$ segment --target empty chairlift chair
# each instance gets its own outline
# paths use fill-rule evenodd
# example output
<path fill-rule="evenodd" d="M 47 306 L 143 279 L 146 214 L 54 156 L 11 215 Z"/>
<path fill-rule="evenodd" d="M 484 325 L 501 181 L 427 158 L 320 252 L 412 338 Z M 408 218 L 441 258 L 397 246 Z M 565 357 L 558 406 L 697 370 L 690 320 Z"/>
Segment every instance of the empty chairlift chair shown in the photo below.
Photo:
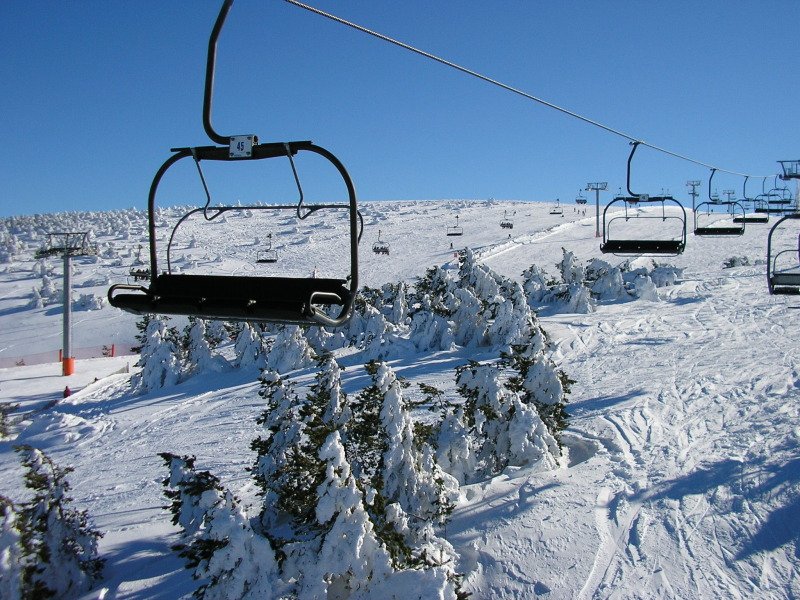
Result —
<path fill-rule="evenodd" d="M 767 271 L 768 289 L 771 294 L 800 294 L 800 213 L 793 213 L 780 218 L 771 228 L 768 236 L 767 247 Z"/>
<path fill-rule="evenodd" d="M 331 152 L 308 141 L 260 143 L 255 135 L 235 136 L 221 136 L 211 126 L 211 101 L 217 40 L 233 0 L 225 0 L 215 23 L 209 40 L 203 113 L 204 128 L 211 140 L 220 145 L 173 149 L 174 153 L 158 170 L 151 185 L 148 201 L 150 259 L 150 286 L 118 284 L 109 288 L 108 297 L 111 305 L 135 314 L 163 314 L 192 316 L 201 318 L 311 324 L 335 326 L 344 324 L 350 317 L 358 284 L 358 264 L 359 218 L 354 185 L 345 167 Z M 162 273 L 158 266 L 156 223 L 156 197 L 159 184 L 169 168 L 187 157 L 195 162 L 206 194 L 206 205 L 190 211 L 183 216 L 176 227 L 192 214 L 201 213 L 207 221 L 244 208 L 251 210 L 278 210 L 295 211 L 298 218 L 303 219 L 321 210 L 347 210 L 349 228 L 349 271 L 340 278 L 259 277 L 180 273 L 173 272 L 169 256 L 172 236 L 167 249 L 167 269 Z M 202 161 L 257 161 L 274 158 L 288 159 L 300 194 L 299 202 L 287 205 L 251 206 L 214 206 L 200 166 Z M 306 205 L 293 157 L 302 153 L 314 154 L 328 162 L 340 176 L 347 194 L 347 201 Z"/>
<path fill-rule="evenodd" d="M 751 198 L 747 196 L 746 187 L 749 176 L 745 176 L 743 187 L 743 196 L 740 203 L 745 209 L 745 215 L 735 215 L 733 218 L 733 223 L 744 223 L 763 224 L 769 222 L 769 214 L 765 212 L 759 212 L 759 207 L 763 203 L 755 198 Z M 752 205 L 752 211 L 747 211 L 747 208 Z"/>
<path fill-rule="evenodd" d="M 679 255 L 684 251 L 686 242 L 686 213 L 684 207 L 670 195 L 653 196 L 632 193 L 630 186 L 631 162 L 634 154 L 640 142 L 636 141 L 632 145 L 627 164 L 627 186 L 628 196 L 617 196 L 604 208 L 602 220 L 602 242 L 600 248 L 601 252 L 625 256 L 634 255 Z M 668 237 L 643 236 L 629 226 L 634 223 L 640 224 L 643 222 L 661 224 L 656 228 L 659 233 L 672 231 L 672 235 Z M 616 205 L 624 208 L 623 215 L 609 213 L 609 209 Z M 667 212 L 667 205 L 673 205 L 681 210 Z M 650 209 L 659 207 L 660 211 L 653 215 Z"/>
<path fill-rule="evenodd" d="M 697 205 L 694 210 L 694 235 L 701 236 L 741 236 L 745 230 L 745 221 L 746 213 L 743 206 L 737 201 L 720 201 L 719 197 L 711 194 L 711 183 L 716 170 L 712 167 L 708 185 L 708 200 Z M 723 209 L 725 213 L 733 216 L 725 224 L 720 225 L 712 221 L 710 217 L 720 215 L 714 209 Z"/>
<path fill-rule="evenodd" d="M 278 262 L 278 255 L 277 250 L 273 248 L 272 241 L 272 232 L 268 236 L 268 241 L 265 247 L 257 252 L 256 262 L 262 264 L 272 264 Z"/>
<path fill-rule="evenodd" d="M 456 222 L 454 226 L 448 226 L 447 229 L 446 234 L 448 237 L 461 236 L 463 235 L 463 228 L 459 224 L 459 216 L 457 215 L 455 216 Z"/>
<path fill-rule="evenodd" d="M 551 208 L 549 212 L 549 214 L 554 215 L 563 215 L 563 209 L 560 204 L 560 199 L 557 199 L 555 203 Z"/>

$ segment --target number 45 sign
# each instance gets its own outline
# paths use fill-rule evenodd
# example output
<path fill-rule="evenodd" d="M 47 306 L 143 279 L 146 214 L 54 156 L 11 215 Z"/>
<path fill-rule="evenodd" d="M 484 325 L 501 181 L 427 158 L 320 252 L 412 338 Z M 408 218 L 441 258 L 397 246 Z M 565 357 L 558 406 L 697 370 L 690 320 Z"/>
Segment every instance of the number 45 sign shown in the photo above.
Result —
<path fill-rule="evenodd" d="M 254 135 L 230 136 L 230 149 L 229 156 L 232 158 L 251 158 L 253 145 L 258 143 L 258 138 Z"/>

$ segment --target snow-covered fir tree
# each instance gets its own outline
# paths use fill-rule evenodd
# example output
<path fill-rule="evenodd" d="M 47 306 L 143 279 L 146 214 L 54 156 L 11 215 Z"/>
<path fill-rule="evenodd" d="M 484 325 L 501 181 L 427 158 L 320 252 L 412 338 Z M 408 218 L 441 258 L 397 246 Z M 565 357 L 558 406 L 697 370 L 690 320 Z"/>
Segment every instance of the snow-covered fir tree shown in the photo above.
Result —
<path fill-rule="evenodd" d="M 222 488 L 218 479 L 206 471 L 197 472 L 194 467 L 194 457 L 180 457 L 166 453 L 161 455 L 169 469 L 169 475 L 164 482 L 166 495 L 172 502 L 173 523 L 182 526 L 182 542 L 179 553 L 187 560 L 187 568 L 191 568 L 195 579 L 207 580 L 194 593 L 194 597 L 206 600 L 260 600 L 280 597 L 283 584 L 279 581 L 277 560 L 268 540 L 254 531 L 248 519 L 231 493 Z"/>
<path fill-rule="evenodd" d="M 266 368 L 282 373 L 310 366 L 315 363 L 315 354 L 305 337 L 301 328 L 297 325 L 282 325 L 269 346 L 269 350 L 265 364 Z"/>
<path fill-rule="evenodd" d="M 186 370 L 190 373 L 197 373 L 206 371 L 219 372 L 224 370 L 226 362 L 223 357 L 213 355 L 208 339 L 207 333 L 206 322 L 202 319 L 191 319 L 186 332 Z"/>
<path fill-rule="evenodd" d="M 22 600 L 22 559 L 21 536 L 18 527 L 18 516 L 14 504 L 6 497 L 0 495 L 0 598 L 11 600 Z"/>
<path fill-rule="evenodd" d="M 75 598 L 88 591 L 101 576 L 104 563 L 98 556 L 97 543 L 102 534 L 90 526 L 87 512 L 76 510 L 70 507 L 72 499 L 67 495 L 70 488 L 66 476 L 71 472 L 70 468 L 59 468 L 40 450 L 27 446 L 17 446 L 16 450 L 25 469 L 25 486 L 33 492 L 33 497 L 18 508 L 16 528 L 19 532 L 21 575 L 21 598 Z"/>
<path fill-rule="evenodd" d="M 419 304 L 412 314 L 409 337 L 418 352 L 446 350 L 453 349 L 455 342 L 452 324 L 449 320 L 434 308 L 434 302 L 429 294 L 424 294 L 419 297 Z"/>
<path fill-rule="evenodd" d="M 234 347 L 235 359 L 234 365 L 239 368 L 254 368 L 261 369 L 266 366 L 266 351 L 264 341 L 260 331 L 258 327 L 248 322 L 244 324 L 237 336 Z"/>
<path fill-rule="evenodd" d="M 546 356 L 546 344 L 540 328 L 527 344 L 513 346 L 511 352 L 503 356 L 502 363 L 512 368 L 516 373 L 508 380 L 508 387 L 517 394 L 524 404 L 533 406 L 560 448 L 560 434 L 568 426 L 568 415 L 566 411 L 567 396 L 573 381 Z M 552 451 L 557 458 L 561 452 Z"/>
<path fill-rule="evenodd" d="M 145 331 L 141 334 L 142 346 L 138 348 L 140 356 L 135 366 L 142 367 L 142 371 L 132 377 L 132 386 L 145 391 L 149 391 L 177 383 L 180 373 L 180 363 L 178 357 L 178 346 L 172 340 L 166 327 L 165 321 L 155 316 L 149 316 Z"/>
<path fill-rule="evenodd" d="M 280 378 L 277 372 L 265 370 L 262 376 L 262 394 L 268 399 L 269 407 L 258 421 L 267 429 L 266 434 L 253 442 L 252 447 L 258 454 L 253 471 L 256 481 L 263 491 L 261 521 L 267 532 L 279 546 L 295 540 L 307 538 L 314 535 L 315 490 L 324 477 L 324 469 L 316 457 L 322 444 L 330 432 L 340 426 L 345 408 L 338 364 L 328 356 L 308 395 L 302 400 Z"/>
<path fill-rule="evenodd" d="M 140 352 L 140 356 L 136 366 L 141 366 L 141 371 L 132 377 L 132 384 L 134 388 L 146 392 L 177 384 L 181 375 L 181 363 L 177 346 L 174 340 L 174 332 L 167 329 L 165 321 L 158 317 L 149 319 L 145 333 L 145 340 Z"/>
<path fill-rule="evenodd" d="M 385 363 L 380 363 L 375 374 L 375 384 L 383 397 L 380 413 L 380 423 L 387 439 L 386 448 L 383 456 L 382 493 L 388 503 L 396 502 L 405 513 L 424 522 L 440 520 L 449 513 L 458 495 L 458 482 L 440 469 L 433 459 L 432 450 L 428 444 L 415 441 L 413 423 L 403 397 L 402 387 L 393 370 Z"/>
<path fill-rule="evenodd" d="M 364 504 L 364 498 L 356 483 L 342 445 L 339 431 L 332 431 L 319 449 L 318 459 L 324 466 L 324 477 L 316 489 L 315 519 L 323 533 L 318 553 L 303 565 L 298 596 L 302 598 L 371 598 L 376 587 L 380 586 L 394 571 L 391 555 L 377 536 Z"/>

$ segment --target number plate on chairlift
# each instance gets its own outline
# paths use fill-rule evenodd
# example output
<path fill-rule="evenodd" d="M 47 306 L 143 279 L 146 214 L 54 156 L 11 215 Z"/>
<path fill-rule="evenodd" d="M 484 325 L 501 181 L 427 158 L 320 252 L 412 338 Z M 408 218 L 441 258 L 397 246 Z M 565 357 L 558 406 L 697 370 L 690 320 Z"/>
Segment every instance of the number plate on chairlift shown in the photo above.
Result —
<path fill-rule="evenodd" d="M 258 143 L 258 137 L 253 135 L 230 136 L 230 158 L 248 158 L 252 156 L 252 146 Z"/>

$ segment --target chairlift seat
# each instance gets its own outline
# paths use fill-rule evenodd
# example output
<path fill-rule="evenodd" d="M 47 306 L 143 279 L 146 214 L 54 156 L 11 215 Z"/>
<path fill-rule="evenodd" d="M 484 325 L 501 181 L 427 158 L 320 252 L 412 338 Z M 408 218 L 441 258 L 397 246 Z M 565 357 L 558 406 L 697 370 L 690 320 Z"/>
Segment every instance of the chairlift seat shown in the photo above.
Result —
<path fill-rule="evenodd" d="M 352 293 L 346 285 L 346 280 L 327 278 L 256 277 L 179 274 L 161 274 L 152 282 L 150 288 L 120 284 L 111 287 L 108 295 L 110 304 L 125 311 L 140 315 L 151 313 L 194 316 L 199 318 L 259 321 L 273 321 L 317 324 L 312 306 L 325 305 L 346 305 L 352 300 Z"/>
<path fill-rule="evenodd" d="M 774 273 L 770 275 L 769 284 L 769 289 L 771 294 L 784 295 L 800 295 L 800 273 Z"/>
<path fill-rule="evenodd" d="M 454 226 L 456 227 L 449 227 L 448 226 L 446 235 L 449 236 L 462 236 L 463 234 L 463 228 L 459 226 Z"/>
<path fill-rule="evenodd" d="M 608 240 L 600 245 L 600 249 L 602 253 L 625 255 L 653 254 L 660 255 L 679 255 L 684 251 L 685 243 L 683 240 Z"/>
<path fill-rule="evenodd" d="M 710 226 L 706 227 L 696 227 L 693 233 L 698 236 L 729 236 L 742 235 L 744 232 L 744 227 L 722 226 Z M 740 223 L 745 223 L 742 221 L 737 221 Z M 733 222 L 737 222 L 735 218 Z"/>
<path fill-rule="evenodd" d="M 509 221 L 502 221 L 500 224 L 501 228 L 508 229 L 513 229 L 513 223 Z"/>
<path fill-rule="evenodd" d="M 757 223 L 767 223 L 769 220 L 769 216 L 766 214 L 755 214 L 753 215 L 747 215 L 743 217 L 739 216 L 733 218 L 733 223 Z"/>

